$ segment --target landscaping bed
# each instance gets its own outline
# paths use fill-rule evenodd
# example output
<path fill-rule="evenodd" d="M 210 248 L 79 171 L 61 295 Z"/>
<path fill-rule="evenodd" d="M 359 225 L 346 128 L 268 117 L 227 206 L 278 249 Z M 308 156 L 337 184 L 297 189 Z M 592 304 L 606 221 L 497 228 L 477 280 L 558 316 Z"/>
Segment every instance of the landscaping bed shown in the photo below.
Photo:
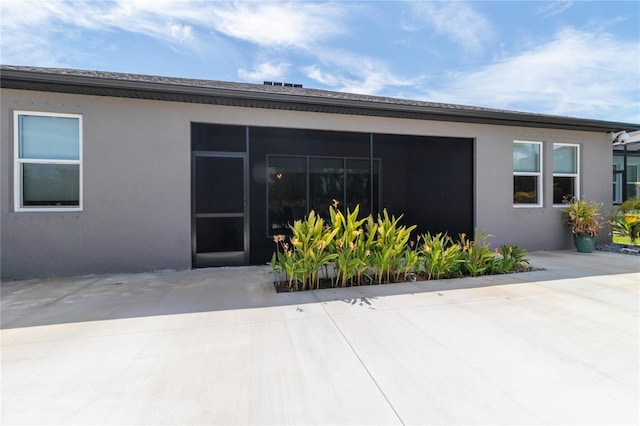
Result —
<path fill-rule="evenodd" d="M 370 215 L 364 218 L 358 218 L 359 206 L 345 214 L 339 209 L 336 200 L 329 210 L 330 218 L 326 221 L 312 210 L 304 220 L 297 220 L 290 227 L 292 236 L 274 235 L 275 251 L 270 262 L 276 291 L 283 292 L 366 285 L 375 285 L 411 281 L 499 274 L 531 270 L 524 250 L 516 246 L 504 245 L 491 249 L 487 241 L 490 236 L 483 231 L 476 231 L 472 239 L 463 233 L 455 240 L 447 234 L 412 234 L 417 225 L 407 226 L 399 224 L 402 217 L 389 216 L 386 210 L 375 219 Z"/>

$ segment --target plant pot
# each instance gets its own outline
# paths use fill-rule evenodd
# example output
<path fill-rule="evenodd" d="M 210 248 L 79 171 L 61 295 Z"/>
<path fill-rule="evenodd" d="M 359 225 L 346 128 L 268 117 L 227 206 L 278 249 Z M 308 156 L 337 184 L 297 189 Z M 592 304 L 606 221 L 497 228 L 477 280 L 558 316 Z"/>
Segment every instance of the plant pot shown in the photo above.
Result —
<path fill-rule="evenodd" d="M 587 234 L 574 234 L 574 243 L 578 252 L 583 253 L 591 253 L 595 244 L 595 236 Z"/>

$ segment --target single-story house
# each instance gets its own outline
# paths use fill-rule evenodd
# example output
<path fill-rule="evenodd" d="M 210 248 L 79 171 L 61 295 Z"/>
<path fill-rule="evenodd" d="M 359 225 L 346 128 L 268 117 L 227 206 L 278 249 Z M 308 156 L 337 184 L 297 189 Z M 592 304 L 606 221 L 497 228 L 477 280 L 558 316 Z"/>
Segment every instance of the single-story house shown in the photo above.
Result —
<path fill-rule="evenodd" d="M 287 233 L 287 225 L 312 209 L 325 216 L 333 199 L 349 209 L 358 204 L 364 214 L 385 209 L 422 231 L 472 234 L 475 228 L 488 231 L 491 244 L 513 244 L 530 250 L 570 248 L 570 231 L 560 222 L 560 205 L 564 195 L 582 195 L 611 207 L 612 144 L 606 133 L 639 130 L 640 125 L 326 91 L 279 83 L 251 84 L 105 72 L 6 65 L 1 67 L 1 272 L 4 279 L 195 268 L 222 265 L 264 264 L 274 250 L 273 235 Z"/>

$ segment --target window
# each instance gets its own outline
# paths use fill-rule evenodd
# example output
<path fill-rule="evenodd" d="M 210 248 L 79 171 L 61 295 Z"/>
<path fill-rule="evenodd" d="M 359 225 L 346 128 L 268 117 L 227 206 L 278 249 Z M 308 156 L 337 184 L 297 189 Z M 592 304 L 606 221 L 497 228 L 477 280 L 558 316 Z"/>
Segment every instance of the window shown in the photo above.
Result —
<path fill-rule="evenodd" d="M 555 143 L 553 145 L 553 205 L 561 205 L 566 197 L 580 197 L 579 184 L 579 145 Z"/>
<path fill-rule="evenodd" d="M 81 162 L 82 152 L 82 117 L 78 115 L 15 111 L 14 116 L 14 150 L 15 156 L 14 179 L 14 199 L 16 211 L 78 211 L 82 209 L 82 167 Z"/>
<path fill-rule="evenodd" d="M 325 211 L 332 205 L 332 200 L 335 199 L 340 202 L 340 207 L 344 206 L 344 160 L 343 158 L 309 158 L 309 189 L 310 209 L 323 216 Z"/>
<path fill-rule="evenodd" d="M 542 142 L 518 141 L 514 141 L 513 150 L 513 201 L 514 207 L 538 207 L 542 206 Z"/>
<path fill-rule="evenodd" d="M 627 164 L 626 179 L 626 185 L 625 200 L 632 197 L 639 197 L 640 195 L 637 191 L 640 186 L 638 185 L 639 177 L 639 165 L 635 164 Z"/>
<path fill-rule="evenodd" d="M 272 235 L 289 233 L 288 224 L 292 224 L 296 220 L 303 219 L 308 212 L 307 203 L 307 157 L 291 157 L 269 156 L 268 161 L 268 220 L 269 228 L 267 232 Z"/>
<path fill-rule="evenodd" d="M 339 207 L 353 209 L 358 203 L 360 207 L 360 216 L 368 215 L 371 211 L 370 160 L 357 158 L 316 157 L 271 155 L 267 157 L 268 183 L 268 218 L 268 233 L 271 235 L 291 233 L 288 226 L 296 220 L 303 219 L 311 209 L 324 219 L 329 220 L 329 209 L 334 199 L 339 201 Z M 379 162 L 377 158 L 374 162 L 374 191 L 378 189 L 379 169 Z M 374 206 L 379 197 L 374 193 Z"/>
<path fill-rule="evenodd" d="M 614 204 L 619 204 L 623 202 L 622 195 L 622 174 L 624 170 L 619 170 L 617 164 L 613 164 L 613 200 Z"/>

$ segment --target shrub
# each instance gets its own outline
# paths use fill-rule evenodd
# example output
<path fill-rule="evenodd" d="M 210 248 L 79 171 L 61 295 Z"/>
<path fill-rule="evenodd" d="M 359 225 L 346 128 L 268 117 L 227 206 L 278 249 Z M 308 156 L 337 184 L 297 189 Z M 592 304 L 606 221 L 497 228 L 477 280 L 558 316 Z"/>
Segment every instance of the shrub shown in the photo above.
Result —
<path fill-rule="evenodd" d="M 528 267 L 529 262 L 525 257 L 526 251 L 516 246 L 501 245 L 499 249 L 495 249 L 496 256 L 494 258 L 490 268 L 492 273 L 496 274 L 500 274 L 519 270 Z"/>
<path fill-rule="evenodd" d="M 613 234 L 623 237 L 629 237 L 632 244 L 635 244 L 637 239 L 640 238 L 640 198 L 630 198 L 621 204 L 619 208 L 614 211 L 610 222 L 612 225 Z"/>
<path fill-rule="evenodd" d="M 402 217 L 390 216 L 386 209 L 374 219 L 372 215 L 358 219 L 359 205 L 344 214 L 339 208 L 336 200 L 330 209 L 330 224 L 326 222 L 312 210 L 304 220 L 297 220 L 290 227 L 292 234 L 290 238 L 280 235 L 273 236 L 277 248 L 269 262 L 276 284 L 285 286 L 289 291 L 320 288 L 320 271 L 325 270 L 324 278 L 333 286 L 337 285 L 343 287 L 368 283 L 398 282 L 413 279 L 417 276 L 428 280 L 464 276 L 476 276 L 488 273 L 504 273 L 523 269 L 528 263 L 524 250 L 517 247 L 504 245 L 494 251 L 490 249 L 485 231 L 474 232 L 474 238 L 470 239 L 463 233 L 456 242 L 445 233 L 418 235 L 415 240 L 411 240 L 411 233 L 416 229 L 416 225 L 407 226 L 400 224 Z"/>
<path fill-rule="evenodd" d="M 492 252 L 487 241 L 488 236 L 484 230 L 479 233 L 475 230 L 473 239 L 468 239 L 464 233 L 460 234 L 461 256 L 463 269 L 469 276 L 477 276 L 482 274 L 489 270 L 496 254 Z"/>
<path fill-rule="evenodd" d="M 404 251 L 412 232 L 416 228 L 416 224 L 408 227 L 399 224 L 402 217 L 390 216 L 385 208 L 382 216 L 378 215 L 377 222 L 374 222 L 372 216 L 367 219 L 369 236 L 373 235 L 373 239 L 371 261 L 371 267 L 373 271 L 374 278 L 380 285 L 384 279 L 387 282 L 391 282 L 391 278 L 402 265 Z"/>
<path fill-rule="evenodd" d="M 439 233 L 432 235 L 429 233 L 421 235 L 422 244 L 419 251 L 421 262 L 420 272 L 424 273 L 427 280 L 444 278 L 455 275 L 459 271 L 461 262 L 463 261 L 460 255 L 461 251 L 461 245 L 453 243 L 451 239 L 447 234 Z"/>
<path fill-rule="evenodd" d="M 337 257 L 336 253 L 332 252 L 333 240 L 339 230 L 324 226 L 324 220 L 312 210 L 309 214 L 306 220 L 296 220 L 291 228 L 293 235 L 290 240 L 294 248 L 294 256 L 299 259 L 302 274 L 299 278 L 302 284 L 303 291 L 308 285 L 311 290 L 318 286 L 318 274 L 321 268 Z"/>
<path fill-rule="evenodd" d="M 362 226 L 366 218 L 358 220 L 359 206 L 356 206 L 353 212 L 347 211 L 346 217 L 338 208 L 338 203 L 335 199 L 333 205 L 330 209 L 331 225 L 336 232 L 333 243 L 333 248 L 336 254 L 335 262 L 336 268 L 336 281 L 344 288 L 348 283 L 353 284 L 353 280 L 354 276 L 358 276 L 358 283 L 363 272 L 362 267 L 366 265 L 366 255 L 362 256 L 364 244 L 362 239 L 364 239 Z"/>

